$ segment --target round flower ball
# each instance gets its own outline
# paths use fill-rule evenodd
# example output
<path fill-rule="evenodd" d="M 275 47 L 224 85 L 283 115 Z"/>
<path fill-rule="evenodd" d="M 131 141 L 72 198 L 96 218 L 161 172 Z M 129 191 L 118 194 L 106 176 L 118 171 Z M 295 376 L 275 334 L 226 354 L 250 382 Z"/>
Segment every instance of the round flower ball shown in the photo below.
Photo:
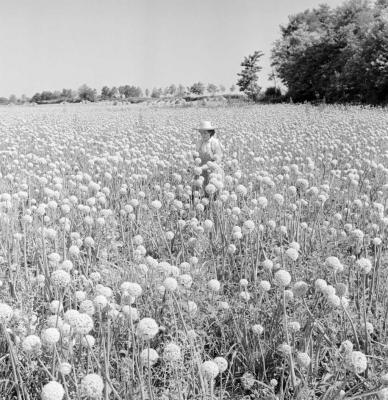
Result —
<path fill-rule="evenodd" d="M 229 245 L 227 250 L 229 254 L 233 254 L 235 253 L 237 249 L 235 245 L 233 244 L 231 244 Z"/>
<path fill-rule="evenodd" d="M 271 260 L 267 259 L 263 261 L 262 266 L 263 264 L 263 269 L 266 271 L 271 272 L 273 268 L 273 262 Z"/>
<path fill-rule="evenodd" d="M 226 371 L 228 366 L 228 364 L 227 360 L 223 357 L 219 357 L 221 356 L 214 358 L 214 363 L 216 363 L 218 367 L 220 373 L 222 373 Z"/>
<path fill-rule="evenodd" d="M 300 249 L 300 244 L 297 242 L 291 242 L 289 245 L 290 248 L 294 249 L 298 252 Z"/>
<path fill-rule="evenodd" d="M 86 292 L 81 290 L 79 290 L 75 292 L 75 297 L 78 302 L 82 302 L 82 301 L 86 300 L 87 296 Z"/>
<path fill-rule="evenodd" d="M 386 387 L 379 390 L 379 392 L 377 394 L 379 400 L 388 400 L 388 388 Z"/>
<path fill-rule="evenodd" d="M 349 353 L 348 353 L 345 358 L 345 363 L 347 368 L 357 374 L 361 374 L 362 373 L 366 370 L 367 366 L 367 359 L 365 355 L 362 352 L 358 351 L 353 351 Z"/>
<path fill-rule="evenodd" d="M 154 209 L 155 211 L 159 210 L 162 206 L 162 204 L 159 200 L 155 200 L 151 202 L 151 206 L 153 210 Z"/>
<path fill-rule="evenodd" d="M 331 285 L 326 285 L 324 288 L 322 293 L 327 297 L 328 297 L 335 294 L 335 288 Z"/>
<path fill-rule="evenodd" d="M 184 288 L 189 289 L 192 285 L 193 280 L 192 277 L 188 274 L 183 274 L 178 277 L 179 284 L 180 283 Z"/>
<path fill-rule="evenodd" d="M 254 324 L 252 327 L 252 329 L 253 333 L 257 335 L 257 336 L 261 336 L 263 334 L 264 330 L 263 326 L 260 324 Z"/>
<path fill-rule="evenodd" d="M 49 309 L 52 314 L 56 314 L 62 311 L 63 311 L 63 307 L 62 303 L 59 302 L 59 300 L 53 300 L 50 304 Z"/>
<path fill-rule="evenodd" d="M 206 193 L 210 195 L 213 195 L 217 190 L 216 186 L 210 183 L 205 187 L 205 189 Z"/>
<path fill-rule="evenodd" d="M 207 231 L 211 231 L 213 227 L 213 225 L 214 225 L 212 221 L 208 219 L 206 219 L 203 224 L 204 229 Z"/>
<path fill-rule="evenodd" d="M 329 256 L 331 257 L 326 258 L 326 263 L 329 267 L 333 269 L 334 272 L 342 272 L 344 268 L 338 258 L 333 256 Z"/>
<path fill-rule="evenodd" d="M 278 348 L 279 352 L 283 354 L 284 355 L 290 355 L 292 351 L 292 350 L 291 346 L 285 343 L 281 344 Z"/>
<path fill-rule="evenodd" d="M 46 344 L 50 346 L 55 344 L 59 341 L 60 337 L 60 333 L 58 329 L 54 327 L 52 328 L 48 328 L 42 332 L 42 341 Z"/>
<path fill-rule="evenodd" d="M 220 371 L 218 366 L 214 361 L 210 361 L 210 360 L 202 363 L 201 367 L 201 371 L 206 378 L 210 380 L 212 380 L 216 378 Z"/>
<path fill-rule="evenodd" d="M 344 352 L 346 354 L 350 354 L 353 350 L 353 343 L 351 341 L 347 340 L 346 340 L 341 343 L 340 350 Z"/>
<path fill-rule="evenodd" d="M 82 334 L 86 335 L 87 334 L 92 330 L 94 326 L 93 319 L 87 314 L 83 313 L 79 313 L 79 314 L 73 324 L 73 326 L 69 321 L 69 323 L 73 328 L 76 333 Z"/>
<path fill-rule="evenodd" d="M 149 348 L 141 351 L 140 356 L 140 361 L 142 365 L 147 366 L 149 365 L 152 366 L 156 363 L 159 358 L 157 351 L 151 348 Z"/>
<path fill-rule="evenodd" d="M 246 288 L 248 285 L 248 280 L 246 279 L 241 279 L 240 282 L 239 282 L 242 287 Z"/>
<path fill-rule="evenodd" d="M 168 277 L 164 280 L 163 285 L 167 291 L 171 291 L 172 292 L 176 290 L 178 286 L 177 280 L 176 279 L 171 277 Z"/>
<path fill-rule="evenodd" d="M 143 339 L 144 340 L 150 340 L 154 338 L 157 334 L 159 331 L 159 327 L 155 320 L 151 318 L 144 318 L 139 321 L 137 328 L 137 335 Z"/>
<path fill-rule="evenodd" d="M 82 394 L 86 397 L 90 399 L 99 399 L 102 395 L 103 390 L 104 388 L 104 384 L 102 378 L 98 375 L 93 373 L 85 376 L 81 381 L 80 390 Z"/>
<path fill-rule="evenodd" d="M 197 257 L 193 256 L 192 256 L 189 261 L 192 266 L 196 266 L 197 265 L 199 261 Z"/>
<path fill-rule="evenodd" d="M 23 350 L 27 353 L 39 353 L 41 349 L 42 343 L 41 345 L 41 340 L 38 336 L 34 335 L 27 335 L 22 342 L 22 346 Z"/>
<path fill-rule="evenodd" d="M 382 385 L 387 386 L 388 386 L 388 373 L 384 373 L 380 378 L 380 381 Z"/>
<path fill-rule="evenodd" d="M 253 221 L 252 220 L 248 220 L 244 222 L 243 227 L 243 231 L 246 233 L 252 233 L 254 231 L 255 227 L 255 225 Z"/>
<path fill-rule="evenodd" d="M 172 342 L 168 344 L 167 344 L 164 349 L 163 356 L 164 360 L 168 362 L 176 362 L 180 360 L 181 358 L 181 350 L 179 346 Z"/>
<path fill-rule="evenodd" d="M 311 361 L 311 359 L 307 353 L 303 352 L 298 352 L 296 358 L 296 360 L 299 366 L 306 369 L 310 365 Z"/>
<path fill-rule="evenodd" d="M 70 326 L 74 327 L 76 325 L 80 312 L 74 309 L 68 309 L 64 314 L 64 319 Z"/>
<path fill-rule="evenodd" d="M 4 303 L 0 303 L 0 323 L 5 324 L 10 321 L 13 315 L 13 310 L 8 304 Z"/>
<path fill-rule="evenodd" d="M 71 364 L 70 364 L 66 362 L 61 362 L 58 368 L 59 372 L 63 375 L 67 375 L 71 373 L 72 368 Z"/>
<path fill-rule="evenodd" d="M 188 313 L 191 317 L 194 317 L 198 309 L 198 308 L 197 304 L 193 301 L 190 301 L 190 299 L 187 303 L 186 307 L 185 307 Z"/>
<path fill-rule="evenodd" d="M 89 277 L 90 277 L 91 280 L 95 283 L 96 283 L 100 282 L 101 278 L 101 274 L 100 273 L 95 271 L 95 272 L 90 273 Z"/>
<path fill-rule="evenodd" d="M 80 305 L 79 309 L 81 313 L 85 313 L 91 316 L 95 313 L 95 307 L 92 300 L 83 300 L 80 304 Z"/>
<path fill-rule="evenodd" d="M 218 309 L 221 310 L 229 310 L 230 308 L 229 303 L 224 301 L 219 301 L 218 304 Z"/>
<path fill-rule="evenodd" d="M 61 270 L 62 269 L 67 272 L 70 272 L 73 268 L 73 263 L 69 260 L 64 260 L 61 266 Z"/>
<path fill-rule="evenodd" d="M 125 292 L 128 293 L 129 296 L 136 298 L 142 295 L 142 289 L 140 285 L 136 283 L 130 282 L 125 282 L 121 284 L 120 288 L 121 292 Z"/>
<path fill-rule="evenodd" d="M 85 335 L 81 340 L 81 344 L 85 347 L 90 347 L 90 348 L 94 346 L 95 344 L 95 338 L 91 335 Z"/>
<path fill-rule="evenodd" d="M 132 322 L 139 320 L 139 313 L 137 308 L 129 306 L 130 305 L 126 305 L 122 307 L 122 311 L 124 315 L 132 320 Z"/>
<path fill-rule="evenodd" d="M 267 292 L 271 289 L 271 285 L 269 281 L 265 280 L 263 280 L 259 282 L 259 286 L 262 291 Z"/>
<path fill-rule="evenodd" d="M 219 291 L 221 286 L 219 281 L 216 279 L 211 279 L 208 283 L 208 287 L 211 291 L 216 292 L 218 292 Z"/>
<path fill-rule="evenodd" d="M 291 281 L 291 276 L 288 271 L 284 270 L 279 270 L 275 273 L 274 278 L 275 282 L 278 286 L 283 287 L 285 287 L 289 285 Z"/>
<path fill-rule="evenodd" d="M 63 288 L 67 287 L 70 283 L 71 281 L 71 277 L 69 273 L 64 270 L 60 269 L 54 271 L 51 275 L 51 281 L 53 285 L 54 286 L 58 288 Z"/>
<path fill-rule="evenodd" d="M 295 297 L 304 297 L 306 294 L 308 290 L 308 285 L 306 282 L 302 281 L 299 281 L 295 283 L 292 289 L 293 293 Z"/>
<path fill-rule="evenodd" d="M 293 301 L 294 297 L 294 295 L 292 291 L 288 289 L 287 289 L 285 290 L 284 291 L 284 295 L 286 303 Z"/>
<path fill-rule="evenodd" d="M 366 258 L 359 258 L 361 259 L 357 260 L 356 264 L 359 269 L 361 273 L 366 274 L 370 273 L 370 272 L 372 269 L 372 264 L 370 260 Z"/>
<path fill-rule="evenodd" d="M 249 301 L 251 297 L 250 293 L 246 291 L 242 291 L 241 293 L 240 291 L 240 298 L 245 301 Z"/>
<path fill-rule="evenodd" d="M 295 261 L 297 260 L 299 255 L 298 256 L 298 251 L 294 248 L 289 248 L 285 253 L 285 254 L 291 261 Z"/>
<path fill-rule="evenodd" d="M 43 400 L 62 400 L 64 396 L 65 392 L 63 386 L 58 382 L 55 381 L 51 381 L 42 387 L 41 398 Z"/>
<path fill-rule="evenodd" d="M 340 306 L 341 304 L 341 300 L 337 295 L 333 294 L 328 296 L 327 299 L 328 304 L 334 308 L 336 308 Z"/>
<path fill-rule="evenodd" d="M 256 380 L 252 373 L 246 372 L 245 372 L 241 378 L 241 382 L 242 386 L 245 390 L 248 390 L 252 388 L 256 382 Z"/>
<path fill-rule="evenodd" d="M 317 279 L 315 282 L 315 287 L 316 291 L 323 293 L 323 292 L 327 286 L 327 282 L 323 279 Z"/>
<path fill-rule="evenodd" d="M 94 305 L 98 308 L 96 309 L 102 309 L 106 307 L 108 303 L 108 302 L 107 298 L 103 295 L 100 294 L 100 295 L 95 296 L 95 297 L 93 300 Z"/>
<path fill-rule="evenodd" d="M 278 383 L 276 379 L 272 379 L 270 380 L 270 384 L 272 387 L 276 387 Z"/>

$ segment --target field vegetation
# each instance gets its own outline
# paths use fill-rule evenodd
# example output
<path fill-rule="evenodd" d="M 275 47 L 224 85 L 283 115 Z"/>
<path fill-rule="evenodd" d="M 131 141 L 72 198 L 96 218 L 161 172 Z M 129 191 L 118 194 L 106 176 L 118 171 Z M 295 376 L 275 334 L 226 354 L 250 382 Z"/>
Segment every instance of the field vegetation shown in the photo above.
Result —
<path fill-rule="evenodd" d="M 322 399 L 388 399 L 388 304 L 387 209 L 388 191 L 387 112 L 382 109 L 337 106 L 279 105 L 214 108 L 149 108 L 142 106 L 70 105 L 0 108 L 0 398 L 21 400 L 102 399 Z M 215 175 L 203 189 L 195 146 L 198 134 L 194 129 L 202 119 L 213 121 L 224 149 L 223 176 Z"/>

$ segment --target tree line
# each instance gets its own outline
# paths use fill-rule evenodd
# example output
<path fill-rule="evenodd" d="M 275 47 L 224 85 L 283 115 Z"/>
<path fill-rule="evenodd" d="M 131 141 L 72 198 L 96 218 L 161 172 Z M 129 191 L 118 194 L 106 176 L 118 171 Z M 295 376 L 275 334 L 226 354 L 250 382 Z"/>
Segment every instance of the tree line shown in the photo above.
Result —
<path fill-rule="evenodd" d="M 272 50 L 272 65 L 278 77 L 288 89 L 288 96 L 297 102 L 322 99 L 328 102 L 351 102 L 377 104 L 388 103 L 388 0 L 377 0 L 373 2 L 365 0 L 350 0 L 333 9 L 326 5 L 322 5 L 315 9 L 307 10 L 290 17 L 287 25 L 281 27 L 281 38 L 276 41 Z"/>
<path fill-rule="evenodd" d="M 87 101 L 92 102 L 108 100 L 119 100 L 144 98 L 179 97 L 183 97 L 192 95 L 203 95 L 206 93 L 212 95 L 225 93 L 226 89 L 224 85 L 218 85 L 211 83 L 207 85 L 201 82 L 197 82 L 189 86 L 178 85 L 172 84 L 164 88 L 154 87 L 152 90 L 146 89 L 144 93 L 140 87 L 132 85 L 114 86 L 113 87 L 103 86 L 100 92 L 84 84 L 77 90 L 69 89 L 65 89 L 53 91 L 44 91 L 35 93 L 30 99 L 25 94 L 18 98 L 14 95 L 8 97 L 0 97 L 0 104 L 20 104 L 28 102 L 41 104 L 67 102 L 76 102 Z M 236 86 L 232 85 L 230 89 L 232 93 L 236 90 Z"/>

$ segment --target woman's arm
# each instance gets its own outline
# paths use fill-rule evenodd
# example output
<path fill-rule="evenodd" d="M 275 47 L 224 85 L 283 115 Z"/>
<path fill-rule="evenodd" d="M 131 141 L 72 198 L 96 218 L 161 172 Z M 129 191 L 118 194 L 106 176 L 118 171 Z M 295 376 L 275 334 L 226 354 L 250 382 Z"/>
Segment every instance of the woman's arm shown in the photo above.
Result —
<path fill-rule="evenodd" d="M 212 139 L 211 144 L 211 149 L 213 154 L 213 158 L 215 162 L 219 164 L 222 160 L 223 152 L 222 154 L 222 149 L 219 141 L 217 140 L 219 139 Z"/>

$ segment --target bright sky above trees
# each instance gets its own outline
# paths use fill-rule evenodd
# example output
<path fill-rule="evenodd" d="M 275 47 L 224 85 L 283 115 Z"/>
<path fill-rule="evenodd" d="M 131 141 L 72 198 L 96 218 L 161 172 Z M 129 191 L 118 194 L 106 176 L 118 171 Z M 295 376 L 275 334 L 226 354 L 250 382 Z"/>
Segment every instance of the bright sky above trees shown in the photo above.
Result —
<path fill-rule="evenodd" d="M 164 87 L 172 83 L 190 85 L 195 82 L 222 84 L 228 88 L 237 81 L 237 74 L 241 69 L 240 64 L 244 57 L 258 49 L 266 53 L 262 59 L 259 84 L 265 87 L 270 85 L 267 79 L 270 72 L 269 59 L 272 42 L 280 36 L 279 25 L 287 22 L 287 16 L 324 3 L 335 7 L 343 1 L 337 0 L 320 1 L 315 0 L 138 0 L 0 0 L 0 96 L 8 96 L 12 93 L 31 96 L 37 91 L 67 88 L 77 89 L 83 82 L 99 90 L 104 86 L 131 84 L 144 88 Z"/>

